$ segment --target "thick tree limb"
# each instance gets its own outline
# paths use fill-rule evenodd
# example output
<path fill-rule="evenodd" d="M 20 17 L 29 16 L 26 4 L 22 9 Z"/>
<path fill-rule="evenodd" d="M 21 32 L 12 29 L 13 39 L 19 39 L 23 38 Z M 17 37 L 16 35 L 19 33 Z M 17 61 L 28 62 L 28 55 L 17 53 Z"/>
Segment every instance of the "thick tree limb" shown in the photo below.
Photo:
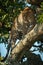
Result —
<path fill-rule="evenodd" d="M 33 27 L 33 31 L 32 29 L 29 33 L 28 32 L 25 36 L 17 45 L 12 51 L 11 54 L 11 58 L 9 59 L 13 59 L 15 61 L 21 60 L 20 59 L 28 47 L 28 49 L 30 49 L 34 42 L 38 40 L 36 39 L 40 39 L 39 36 L 43 34 L 43 23 L 41 24 L 36 24 L 34 28 Z M 21 56 L 21 54 L 22 54 L 22 55 Z"/>

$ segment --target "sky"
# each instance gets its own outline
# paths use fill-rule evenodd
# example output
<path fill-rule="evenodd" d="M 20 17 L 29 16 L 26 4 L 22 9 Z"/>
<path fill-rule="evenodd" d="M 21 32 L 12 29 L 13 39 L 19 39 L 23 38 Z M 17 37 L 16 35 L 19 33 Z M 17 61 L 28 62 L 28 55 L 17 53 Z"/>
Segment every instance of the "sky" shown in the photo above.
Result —
<path fill-rule="evenodd" d="M 1 55 L 5 57 L 7 52 L 6 48 L 4 44 L 5 43 L 1 43 L 0 45 L 0 49 Z"/>
<path fill-rule="evenodd" d="M 38 50 L 37 49 L 38 48 L 36 48 L 32 46 L 30 50 L 31 50 L 31 51 L 35 49 L 38 51 L 36 51 L 32 52 L 35 53 L 37 56 L 39 54 L 43 62 L 43 52 L 39 52 L 39 50 Z M 38 45 L 37 46 L 41 44 L 42 43 L 39 43 L 35 42 L 34 45 Z"/>

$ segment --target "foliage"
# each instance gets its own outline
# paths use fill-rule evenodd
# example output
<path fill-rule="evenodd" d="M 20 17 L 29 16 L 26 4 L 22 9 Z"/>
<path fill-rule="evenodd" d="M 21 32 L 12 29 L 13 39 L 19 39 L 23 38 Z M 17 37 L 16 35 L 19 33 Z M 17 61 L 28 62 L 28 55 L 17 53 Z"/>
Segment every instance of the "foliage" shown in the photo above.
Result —
<path fill-rule="evenodd" d="M 38 19 L 37 21 L 40 23 L 42 23 L 43 21 L 43 1 L 40 6 L 41 7 L 41 11 L 39 15 L 38 13 L 38 17 L 37 15 Z"/>
<path fill-rule="evenodd" d="M 1 58 L 0 56 L 0 61 L 3 60 L 2 56 Z"/>
<path fill-rule="evenodd" d="M 18 16 L 18 14 L 19 14 L 22 9 L 23 11 L 23 9 L 25 6 L 25 2 L 24 1 L 26 0 L 22 1 L 24 0 L 19 1 L 21 0 L 0 0 L 0 21 L 2 24 L 2 26 L 0 28 L 0 38 L 3 38 L 4 36 L 5 39 L 9 37 L 9 31 L 11 30 L 11 26 L 13 21 L 16 16 Z"/>

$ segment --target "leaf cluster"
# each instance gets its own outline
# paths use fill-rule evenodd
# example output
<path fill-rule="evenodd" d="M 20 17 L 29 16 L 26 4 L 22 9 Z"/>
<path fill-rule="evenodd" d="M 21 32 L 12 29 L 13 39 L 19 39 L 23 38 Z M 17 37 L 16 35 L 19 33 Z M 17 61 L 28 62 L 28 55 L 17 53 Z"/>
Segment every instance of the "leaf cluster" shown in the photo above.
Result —
<path fill-rule="evenodd" d="M 41 7 L 41 11 L 39 15 L 38 13 L 37 20 L 38 23 L 43 23 L 43 1 L 40 6 Z"/>
<path fill-rule="evenodd" d="M 5 37 L 8 38 L 10 29 L 11 30 L 12 23 L 15 17 L 18 16 L 18 14 L 21 12 L 21 10 L 23 10 L 23 8 L 25 7 L 25 2 L 22 0 L 20 1 L 20 0 L 0 0 L 0 23 L 2 23 L 0 24 L 1 26 L 0 26 L 0 37 L 4 36 Z M 1 24 L 2 24 L 2 25 Z"/>

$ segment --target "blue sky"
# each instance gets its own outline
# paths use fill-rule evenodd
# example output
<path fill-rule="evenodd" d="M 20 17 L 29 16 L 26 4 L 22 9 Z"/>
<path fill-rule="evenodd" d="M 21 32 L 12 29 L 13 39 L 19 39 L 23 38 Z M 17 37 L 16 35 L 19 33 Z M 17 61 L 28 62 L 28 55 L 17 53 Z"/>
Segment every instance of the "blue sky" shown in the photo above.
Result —
<path fill-rule="evenodd" d="M 1 43 L 0 46 L 0 51 L 2 56 L 6 56 L 7 51 L 5 46 L 4 43 Z"/>
<path fill-rule="evenodd" d="M 32 46 L 30 50 L 32 51 L 32 50 L 36 49 L 37 51 L 32 52 L 35 53 L 37 56 L 39 54 L 43 62 L 43 52 L 38 52 L 40 51 L 36 48 Z M 35 42 L 34 45 L 38 45 L 37 46 L 42 44 L 40 43 Z"/>

